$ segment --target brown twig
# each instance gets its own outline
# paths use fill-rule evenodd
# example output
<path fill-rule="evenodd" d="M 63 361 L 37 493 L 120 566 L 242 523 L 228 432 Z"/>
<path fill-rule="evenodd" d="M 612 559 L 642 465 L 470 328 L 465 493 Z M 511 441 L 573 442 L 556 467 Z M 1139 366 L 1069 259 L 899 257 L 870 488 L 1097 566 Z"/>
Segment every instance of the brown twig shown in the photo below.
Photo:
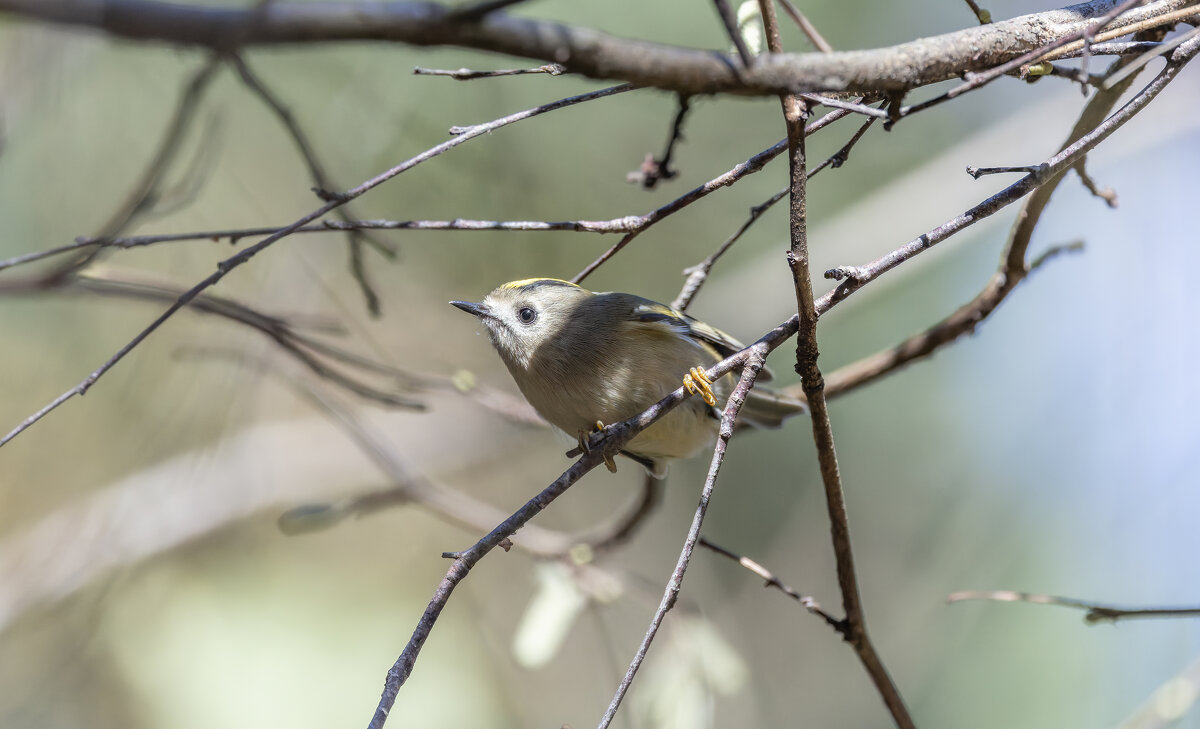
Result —
<path fill-rule="evenodd" d="M 722 414 L 716 443 L 708 472 L 692 522 L 675 567 L 664 591 L 663 596 L 646 633 L 615 693 L 610 705 L 598 724 L 598 729 L 606 729 L 611 723 L 623 699 L 631 685 L 666 615 L 676 603 L 686 571 L 698 540 L 705 515 L 715 489 L 717 477 L 724 459 L 728 442 L 733 433 L 735 421 L 755 380 L 761 371 L 765 361 L 766 347 L 761 345 L 753 345 L 738 383 L 729 397 Z"/>
<path fill-rule="evenodd" d="M 713 0 L 714 5 L 732 43 L 744 68 L 748 68 L 754 63 L 754 57 L 750 52 L 740 31 L 734 13 L 728 4 L 727 0 Z"/>
<path fill-rule="evenodd" d="M 641 184 L 644 189 L 650 190 L 657 186 L 658 181 L 674 179 L 679 172 L 670 166 L 676 145 L 683 139 L 683 125 L 690 108 L 690 98 L 682 94 L 678 98 L 678 108 L 673 120 L 672 127 L 663 154 L 657 158 L 650 154 L 647 155 L 640 169 L 627 175 L 627 181 Z"/>
<path fill-rule="evenodd" d="M 563 99 L 519 112 L 471 127 L 462 134 L 435 146 L 337 196 L 321 207 L 255 244 L 220 262 L 216 271 L 185 292 L 164 312 L 136 335 L 103 364 L 82 381 L 24 420 L 0 440 L 0 446 L 5 445 L 72 397 L 84 395 L 90 387 L 171 317 L 199 295 L 219 282 L 228 272 L 249 261 L 252 257 L 306 224 L 310 223 L 398 175 L 471 139 L 488 134 L 501 127 L 557 109 L 631 90 L 636 87 L 622 85 Z"/>
<path fill-rule="evenodd" d="M 1138 608 L 1122 607 L 1061 597 L 1002 590 L 996 591 L 965 591 L 953 593 L 946 597 L 946 601 L 951 604 L 968 600 L 980 600 L 1055 605 L 1085 610 L 1084 621 L 1090 624 L 1113 622 L 1124 619 L 1147 618 L 1189 618 L 1200 617 L 1200 607 L 1164 607 Z"/>
<path fill-rule="evenodd" d="M 764 587 L 772 587 L 795 600 L 811 614 L 818 616 L 829 626 L 844 636 L 846 628 L 845 623 L 826 612 L 813 597 L 805 595 L 784 583 L 772 572 L 758 562 L 748 557 L 741 555 L 708 540 L 702 536 L 699 541 L 699 545 L 728 558 L 764 580 Z"/>
<path fill-rule="evenodd" d="M 899 691 L 878 654 L 869 636 L 858 586 L 846 506 L 832 428 L 824 393 L 824 382 L 818 363 L 819 354 L 816 335 L 817 313 L 809 267 L 809 252 L 807 234 L 807 162 L 804 118 L 807 110 L 794 94 L 783 94 L 780 98 L 789 144 L 789 227 L 791 244 L 787 256 L 796 291 L 798 336 L 795 371 L 801 376 L 801 384 L 810 409 L 813 436 L 825 492 L 831 527 L 831 538 L 845 617 L 843 635 L 855 652 L 899 729 L 914 729 L 915 725 Z M 772 53 L 782 52 L 773 0 L 760 0 L 769 47 Z"/>
<path fill-rule="evenodd" d="M 812 44 L 820 51 L 824 53 L 833 53 L 833 48 L 824 38 L 802 12 L 789 0 L 779 0 L 780 4 Z"/>
<path fill-rule="evenodd" d="M 1113 189 L 1105 187 L 1100 187 L 1094 180 L 1087 171 L 1086 166 L 1086 160 L 1082 160 L 1072 168 L 1074 169 L 1084 187 L 1093 195 L 1102 199 L 1108 207 L 1115 209 L 1118 205 L 1118 197 L 1116 193 Z"/>

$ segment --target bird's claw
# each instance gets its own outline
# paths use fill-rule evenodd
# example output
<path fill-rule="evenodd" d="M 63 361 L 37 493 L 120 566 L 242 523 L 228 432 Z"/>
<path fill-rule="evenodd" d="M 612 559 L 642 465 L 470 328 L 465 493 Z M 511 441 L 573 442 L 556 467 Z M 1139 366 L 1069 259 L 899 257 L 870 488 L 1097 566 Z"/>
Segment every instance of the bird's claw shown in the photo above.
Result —
<path fill-rule="evenodd" d="M 699 367 L 692 367 L 689 372 L 683 379 L 683 386 L 689 393 L 700 395 L 707 405 L 711 407 L 716 405 L 716 399 L 711 387 L 712 382 L 703 368 Z"/>
<path fill-rule="evenodd" d="M 591 449 L 590 439 L 592 435 L 602 432 L 606 425 L 601 421 L 597 420 L 590 432 L 580 431 L 578 434 L 578 444 L 579 452 L 586 454 L 590 453 Z M 603 456 L 606 467 L 611 473 L 616 473 L 617 469 L 613 455 L 605 451 Z"/>

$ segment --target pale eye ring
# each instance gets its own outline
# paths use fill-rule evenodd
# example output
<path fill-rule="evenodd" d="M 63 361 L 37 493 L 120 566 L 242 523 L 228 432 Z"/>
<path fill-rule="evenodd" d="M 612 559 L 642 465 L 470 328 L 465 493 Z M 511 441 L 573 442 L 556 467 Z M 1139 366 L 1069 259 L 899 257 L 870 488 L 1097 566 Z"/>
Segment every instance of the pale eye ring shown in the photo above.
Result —
<path fill-rule="evenodd" d="M 537 319 L 537 313 L 532 307 L 522 307 L 518 312 L 518 319 L 524 324 L 531 324 Z"/>

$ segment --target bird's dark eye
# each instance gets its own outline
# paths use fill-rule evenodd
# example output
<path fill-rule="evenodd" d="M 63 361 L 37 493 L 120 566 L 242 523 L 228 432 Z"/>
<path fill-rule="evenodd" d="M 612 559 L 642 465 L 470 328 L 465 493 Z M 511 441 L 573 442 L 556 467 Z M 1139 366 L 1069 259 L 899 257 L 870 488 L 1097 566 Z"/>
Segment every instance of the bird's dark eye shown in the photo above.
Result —
<path fill-rule="evenodd" d="M 537 317 L 537 313 L 533 308 L 527 307 L 523 307 L 518 312 L 518 317 L 523 324 L 530 324 L 534 322 Z"/>

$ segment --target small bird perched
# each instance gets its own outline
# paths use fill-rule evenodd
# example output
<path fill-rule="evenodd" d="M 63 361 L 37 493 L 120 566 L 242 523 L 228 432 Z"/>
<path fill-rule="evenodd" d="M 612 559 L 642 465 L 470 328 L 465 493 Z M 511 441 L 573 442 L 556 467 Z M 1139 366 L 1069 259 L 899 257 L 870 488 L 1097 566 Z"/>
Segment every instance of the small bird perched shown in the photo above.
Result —
<path fill-rule="evenodd" d="M 570 282 L 549 278 L 536 278 L 504 283 L 478 303 L 454 301 L 450 304 L 479 318 L 522 393 L 544 419 L 586 445 L 587 433 L 638 414 L 682 385 L 701 398 L 689 398 L 632 439 L 621 451 L 657 475 L 664 473 L 664 460 L 691 456 L 714 440 L 721 415 L 715 403 L 728 397 L 736 382 L 729 374 L 712 383 L 703 370 L 744 348 L 743 344 L 715 328 L 660 303 L 631 294 L 614 292 L 594 293 Z M 739 416 L 739 425 L 776 428 L 789 416 L 808 411 L 805 403 L 756 386 L 750 391 Z M 771 375 L 764 369 L 758 379 L 769 380 Z M 610 459 L 605 460 L 611 470 L 616 470 Z"/>

